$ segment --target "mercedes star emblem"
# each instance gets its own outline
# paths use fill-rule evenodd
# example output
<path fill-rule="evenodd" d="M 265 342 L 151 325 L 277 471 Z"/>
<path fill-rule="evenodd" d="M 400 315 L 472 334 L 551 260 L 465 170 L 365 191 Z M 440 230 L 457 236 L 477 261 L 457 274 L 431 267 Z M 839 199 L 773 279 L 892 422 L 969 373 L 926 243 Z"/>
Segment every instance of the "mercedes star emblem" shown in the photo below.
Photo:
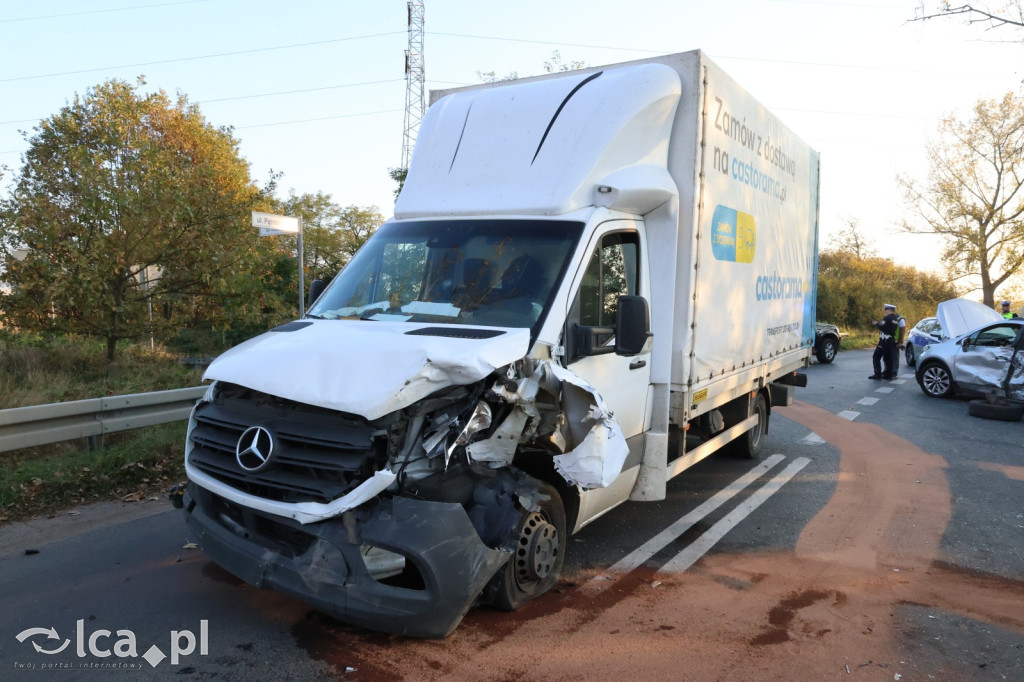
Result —
<path fill-rule="evenodd" d="M 254 426 L 247 429 L 239 439 L 236 448 L 236 459 L 240 467 L 247 472 L 257 472 L 267 466 L 273 451 L 274 442 L 270 432 L 262 426 Z"/>

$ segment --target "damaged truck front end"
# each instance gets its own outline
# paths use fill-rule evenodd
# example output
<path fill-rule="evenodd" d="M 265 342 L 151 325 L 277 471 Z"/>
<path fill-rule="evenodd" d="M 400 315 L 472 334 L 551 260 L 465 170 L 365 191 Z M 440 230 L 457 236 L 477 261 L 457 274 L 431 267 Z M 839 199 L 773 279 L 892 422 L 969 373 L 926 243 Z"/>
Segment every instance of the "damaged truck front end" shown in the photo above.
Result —
<path fill-rule="evenodd" d="M 347 622 L 377 630 L 426 637 L 446 637 L 475 603 L 511 610 L 553 586 L 562 564 L 567 533 L 564 497 L 571 500 L 574 486 L 564 479 L 560 490 L 525 471 L 553 472 L 557 458 L 573 459 L 576 445 L 562 415 L 564 384 L 548 364 L 523 361 L 509 366 L 474 384 L 449 388 L 398 411 L 373 420 L 296 403 L 225 382 L 216 382 L 191 417 L 186 461 L 190 482 L 183 500 L 189 524 L 211 559 L 247 582 L 291 594 Z M 599 409 L 596 395 L 588 430 L 614 432 L 614 422 Z"/>
<path fill-rule="evenodd" d="M 556 582 L 582 490 L 607 486 L 621 474 L 629 451 L 620 429 L 594 388 L 550 357 L 550 347 L 535 343 L 583 230 L 580 222 L 524 220 L 391 223 L 381 228 L 315 303 L 306 319 L 286 324 L 226 352 L 209 369 L 205 378 L 215 381 L 191 414 L 186 450 L 188 486 L 182 499 L 190 527 L 211 559 L 247 582 L 291 594 L 347 622 L 377 630 L 426 637 L 445 637 L 475 603 L 511 610 L 547 590 Z"/>

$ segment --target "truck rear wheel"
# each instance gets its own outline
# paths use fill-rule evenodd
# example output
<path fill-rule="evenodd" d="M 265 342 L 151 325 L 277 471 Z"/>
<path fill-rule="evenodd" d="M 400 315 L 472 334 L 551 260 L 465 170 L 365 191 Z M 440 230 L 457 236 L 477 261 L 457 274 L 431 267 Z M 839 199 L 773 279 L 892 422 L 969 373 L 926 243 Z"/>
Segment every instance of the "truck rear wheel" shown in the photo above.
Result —
<path fill-rule="evenodd" d="M 558 492 L 550 485 L 542 483 L 537 490 L 549 499 L 539 501 L 539 509 L 535 511 L 523 510 L 516 528 L 515 547 L 513 556 L 497 576 L 492 604 L 497 609 L 511 611 L 546 592 L 556 584 L 563 564 L 567 537 L 564 507 Z"/>
<path fill-rule="evenodd" d="M 751 459 L 759 458 L 762 452 L 769 418 L 768 405 L 763 392 L 757 392 L 753 398 L 748 398 L 746 412 L 735 423 L 755 414 L 759 415 L 758 424 L 736 439 L 728 444 L 728 449 L 732 454 Z M 725 425 L 732 426 L 732 422 Z"/>

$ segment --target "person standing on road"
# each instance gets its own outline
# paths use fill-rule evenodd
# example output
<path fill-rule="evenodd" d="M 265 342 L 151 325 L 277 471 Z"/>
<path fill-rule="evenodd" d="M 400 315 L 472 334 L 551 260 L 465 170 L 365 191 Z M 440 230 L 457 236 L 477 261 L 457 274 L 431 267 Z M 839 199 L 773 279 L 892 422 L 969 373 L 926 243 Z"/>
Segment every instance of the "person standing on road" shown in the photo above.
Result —
<path fill-rule="evenodd" d="M 1008 300 L 1004 300 L 1002 303 L 1002 308 L 1001 312 L 1003 318 L 1008 319 L 1014 319 L 1019 317 L 1017 313 L 1011 312 L 1010 308 L 1011 302 Z"/>
<path fill-rule="evenodd" d="M 891 376 L 893 379 L 898 378 L 899 374 L 900 359 L 901 353 L 905 350 L 906 330 L 907 324 L 905 318 L 897 312 L 897 332 L 892 353 L 892 367 Z"/>
<path fill-rule="evenodd" d="M 885 316 L 881 322 L 872 320 L 872 325 L 879 329 L 879 340 L 872 358 L 874 373 L 868 378 L 873 380 L 892 379 L 892 362 L 895 345 L 895 336 L 899 328 L 896 307 L 891 304 L 884 304 Z"/>

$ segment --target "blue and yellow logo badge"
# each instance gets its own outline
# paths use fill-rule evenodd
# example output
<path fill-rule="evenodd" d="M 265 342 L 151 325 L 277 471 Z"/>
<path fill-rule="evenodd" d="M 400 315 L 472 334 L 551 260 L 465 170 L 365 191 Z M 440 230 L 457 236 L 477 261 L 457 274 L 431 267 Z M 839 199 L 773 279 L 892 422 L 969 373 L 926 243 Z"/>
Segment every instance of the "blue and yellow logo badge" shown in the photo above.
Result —
<path fill-rule="evenodd" d="M 751 215 L 720 205 L 715 208 L 712 221 L 711 238 L 713 254 L 716 259 L 722 261 L 745 263 L 752 263 L 756 249 L 756 232 L 754 219 Z"/>

